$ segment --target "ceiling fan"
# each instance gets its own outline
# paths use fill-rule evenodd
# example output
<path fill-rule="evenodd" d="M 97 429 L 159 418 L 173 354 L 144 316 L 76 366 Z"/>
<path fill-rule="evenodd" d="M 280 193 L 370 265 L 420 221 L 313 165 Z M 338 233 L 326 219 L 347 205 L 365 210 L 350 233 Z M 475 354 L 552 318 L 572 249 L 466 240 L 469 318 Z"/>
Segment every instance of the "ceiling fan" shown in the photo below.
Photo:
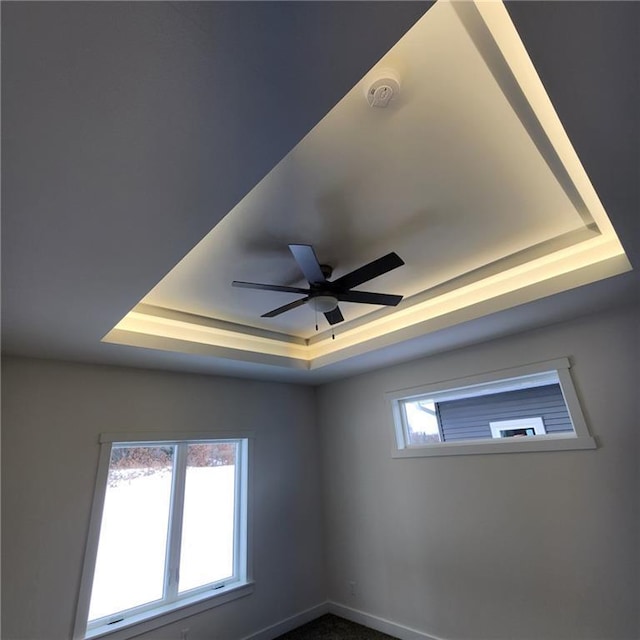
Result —
<path fill-rule="evenodd" d="M 261 317 L 269 318 L 274 317 L 308 303 L 315 311 L 323 313 L 331 326 L 345 320 L 338 305 L 340 301 L 389 306 L 396 306 L 404 296 L 360 291 L 354 291 L 353 288 L 388 272 L 404 264 L 404 262 L 396 253 L 392 252 L 342 276 L 333 282 L 329 280 L 333 271 L 332 267 L 319 263 L 312 245 L 304 244 L 290 244 L 289 249 L 309 284 L 309 288 L 305 288 L 237 281 L 232 282 L 232 286 L 262 290 L 302 294 L 304 297 L 265 313 Z"/>

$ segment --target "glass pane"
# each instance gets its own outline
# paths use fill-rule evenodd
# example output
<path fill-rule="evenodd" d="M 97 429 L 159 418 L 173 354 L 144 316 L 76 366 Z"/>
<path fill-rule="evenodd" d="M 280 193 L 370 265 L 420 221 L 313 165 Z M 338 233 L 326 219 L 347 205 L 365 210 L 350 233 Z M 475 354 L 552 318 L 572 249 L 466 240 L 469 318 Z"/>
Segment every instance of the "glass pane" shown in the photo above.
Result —
<path fill-rule="evenodd" d="M 408 445 L 418 445 L 436 443 L 441 441 L 435 403 L 427 400 L 404 401 L 404 408 L 406 419 Z"/>
<path fill-rule="evenodd" d="M 163 596 L 164 573 L 172 479 L 174 447 L 116 447 L 112 450 L 89 615 L 89 621 L 157 600 Z"/>
<path fill-rule="evenodd" d="M 193 444 L 188 446 L 180 568 L 179 592 L 184 591 L 224 579 L 233 575 L 235 507 L 235 474 L 238 443 L 209 443 Z"/>

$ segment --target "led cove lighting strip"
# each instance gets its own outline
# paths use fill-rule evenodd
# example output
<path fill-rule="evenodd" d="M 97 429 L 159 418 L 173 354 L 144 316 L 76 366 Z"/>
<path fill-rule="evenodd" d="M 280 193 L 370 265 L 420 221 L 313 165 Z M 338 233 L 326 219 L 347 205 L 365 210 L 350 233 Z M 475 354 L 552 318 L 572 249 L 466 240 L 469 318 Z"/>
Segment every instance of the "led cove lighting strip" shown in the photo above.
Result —
<path fill-rule="evenodd" d="M 621 273 L 631 268 L 623 249 L 600 201 L 576 154 L 502 2 L 480 2 L 473 3 L 508 64 L 575 186 L 598 226 L 601 235 L 419 303 L 406 307 L 357 327 L 338 329 L 334 339 L 327 331 L 325 338 L 311 344 L 302 345 L 158 316 L 137 311 L 131 312 L 113 329 L 138 334 L 302 361 L 312 368 L 314 360 L 333 355 L 332 362 L 341 359 L 337 354 L 374 340 L 397 334 L 389 340 L 396 342 L 403 340 L 411 327 L 467 309 L 473 318 L 473 307 L 494 300 L 494 311 L 505 307 L 499 298 L 510 295 L 517 298 L 517 292 L 522 291 L 525 298 L 528 290 L 539 284 L 548 283 L 547 292 L 542 295 L 576 286 L 575 281 L 567 285 L 561 278 L 575 274 L 580 281 L 580 271 L 588 271 L 589 279 L 578 283 L 583 284 Z M 554 283 L 559 281 L 561 287 L 554 289 Z M 541 298 L 537 291 L 531 299 Z M 511 306 L 520 302 L 511 298 Z M 461 320 L 452 319 L 447 326 Z M 104 339 L 109 342 L 110 333 Z"/>

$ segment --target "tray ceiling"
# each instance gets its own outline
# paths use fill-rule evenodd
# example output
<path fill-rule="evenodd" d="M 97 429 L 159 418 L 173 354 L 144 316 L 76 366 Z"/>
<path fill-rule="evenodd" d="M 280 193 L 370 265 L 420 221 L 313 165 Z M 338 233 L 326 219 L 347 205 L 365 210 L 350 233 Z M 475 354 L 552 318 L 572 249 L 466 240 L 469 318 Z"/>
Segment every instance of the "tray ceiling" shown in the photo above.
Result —
<path fill-rule="evenodd" d="M 463 2 L 446 5 L 427 2 L 184 2 L 138 3 L 6 3 L 2 21 L 2 354 L 317 384 L 375 368 L 626 305 L 638 299 L 638 274 L 629 269 L 609 217 L 632 263 L 638 262 L 638 45 L 634 30 L 639 14 L 635 3 Z M 398 251 L 407 264 L 361 288 L 406 295 L 397 309 L 342 304 L 346 321 L 334 326 L 335 340 L 322 316 L 316 332 L 314 312 L 306 306 L 270 321 L 259 315 L 291 300 L 290 296 L 231 288 L 232 279 L 304 284 L 286 244 L 313 243 L 321 260 L 335 266 L 335 277 L 390 251 Z M 386 110 L 369 108 L 363 94 L 371 74 L 389 67 L 400 77 L 400 93 Z"/>
<path fill-rule="evenodd" d="M 502 3 L 454 3 L 439 1 L 360 81 L 140 302 L 104 339 L 110 341 L 194 353 L 209 354 L 298 368 L 312 368 L 628 270 L 630 266 L 606 214 L 565 133 Z M 333 279 L 391 251 L 399 253 L 406 265 L 365 284 L 359 289 L 404 295 L 396 309 L 341 302 L 345 322 L 331 327 L 306 304 L 276 318 L 262 319 L 260 314 L 297 299 L 295 294 L 231 288 L 232 279 L 302 287 L 307 285 L 287 247 L 290 242 L 312 244 L 321 262 L 334 267 Z M 364 95 L 372 80 L 390 72 L 399 75 L 401 89 L 386 109 L 371 108 Z"/>

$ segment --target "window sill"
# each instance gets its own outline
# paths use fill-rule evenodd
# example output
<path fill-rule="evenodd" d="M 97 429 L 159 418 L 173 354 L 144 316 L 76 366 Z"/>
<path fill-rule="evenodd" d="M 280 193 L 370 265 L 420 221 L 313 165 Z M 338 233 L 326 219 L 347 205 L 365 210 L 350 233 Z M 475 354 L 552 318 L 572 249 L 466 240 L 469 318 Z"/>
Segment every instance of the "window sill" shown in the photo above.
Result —
<path fill-rule="evenodd" d="M 456 443 L 438 443 L 422 446 L 407 447 L 402 449 L 393 449 L 392 458 L 409 458 L 458 455 L 539 452 L 593 449 L 598 448 L 595 441 L 591 436 L 571 437 L 555 437 L 546 435 L 539 437 L 532 436 L 524 438 L 467 441 Z"/>
<path fill-rule="evenodd" d="M 247 582 L 240 585 L 233 585 L 218 591 L 212 596 L 210 592 L 200 593 L 180 601 L 160 606 L 156 609 L 128 617 L 117 623 L 102 626 L 86 631 L 83 637 L 87 640 L 98 638 L 106 638 L 110 640 L 126 640 L 133 637 L 209 609 L 249 595 L 253 592 L 253 582 Z"/>

